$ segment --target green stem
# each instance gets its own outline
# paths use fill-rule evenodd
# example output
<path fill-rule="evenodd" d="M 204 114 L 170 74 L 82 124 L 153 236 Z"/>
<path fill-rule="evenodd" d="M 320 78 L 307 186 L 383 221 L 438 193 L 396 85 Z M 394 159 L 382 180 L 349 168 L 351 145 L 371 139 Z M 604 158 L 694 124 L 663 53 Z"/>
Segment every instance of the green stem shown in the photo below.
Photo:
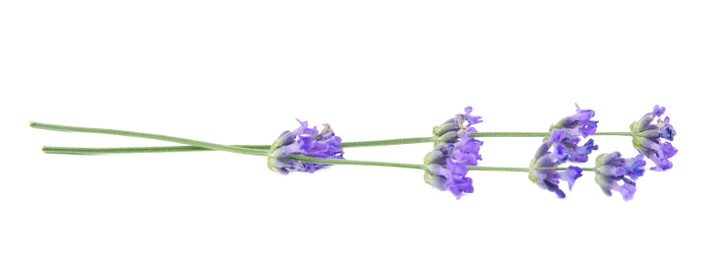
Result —
<path fill-rule="evenodd" d="M 631 132 L 597 132 L 592 135 L 599 136 L 632 136 L 635 135 Z"/>
<path fill-rule="evenodd" d="M 403 138 L 397 139 L 379 140 L 369 141 L 349 142 L 341 143 L 340 147 L 344 148 L 355 147 L 362 147 L 379 146 L 400 145 L 405 144 L 428 143 L 433 142 L 435 138 L 433 137 L 420 137 L 416 138 Z"/>
<path fill-rule="evenodd" d="M 500 167 L 480 166 L 468 166 L 467 168 L 468 170 L 481 171 L 496 171 L 517 172 L 529 172 L 530 170 L 529 168 L 509 167 Z"/>
<path fill-rule="evenodd" d="M 315 163 L 337 165 L 353 165 L 372 166 L 391 167 L 415 169 L 425 169 L 425 166 L 421 164 L 412 164 L 388 162 L 368 161 L 322 158 L 316 158 L 300 155 L 289 155 L 288 157 L 296 160 Z M 504 167 L 482 166 L 467 166 L 468 171 L 494 171 L 517 172 L 528 172 L 530 168 L 514 167 Z M 566 170 L 569 168 L 561 167 L 549 168 L 555 170 Z M 586 171 L 594 171 L 594 168 L 580 168 Z"/>
<path fill-rule="evenodd" d="M 553 170 L 560 171 L 569 169 L 565 167 L 556 167 L 554 168 L 550 168 Z M 578 167 L 580 168 L 584 171 L 595 171 L 595 168 L 588 168 Z"/>
<path fill-rule="evenodd" d="M 138 153 L 156 153 L 179 152 L 206 151 L 210 151 L 215 150 L 201 147 L 191 146 L 169 146 L 147 147 L 127 147 L 105 148 L 90 148 L 68 147 L 63 147 L 45 146 L 41 149 L 46 153 L 59 154 L 94 155 L 103 154 L 115 154 Z M 258 149 L 251 145 L 230 145 L 233 147 L 249 149 L 261 151 L 265 154 L 269 148 L 262 149 Z"/>
<path fill-rule="evenodd" d="M 145 133 L 120 130 L 110 129 L 92 128 L 68 126 L 31 122 L 30 126 L 34 128 L 59 131 L 78 132 L 102 134 L 124 136 L 172 142 L 209 149 L 236 153 L 243 154 L 261 156 L 267 156 L 267 151 L 249 149 L 218 144 L 188 139 L 169 136 Z"/>
<path fill-rule="evenodd" d="M 92 154 L 113 154 L 136 153 L 154 153 L 177 152 L 209 151 L 218 149 L 211 149 L 195 146 L 164 146 L 142 147 L 122 147 L 100 148 L 59 147 L 47 146 L 42 148 L 46 153 L 91 155 Z M 382 146 L 423 143 L 434 142 L 434 137 L 419 137 L 417 138 L 407 138 L 367 141 L 351 142 L 344 142 L 339 145 L 343 148 Z M 471 137 L 545 137 L 548 133 L 532 132 L 483 132 L 479 133 L 472 133 Z M 263 150 L 267 150 L 271 147 L 268 145 L 230 145 L 230 146 L 244 149 Z M 612 135 L 623 136 L 632 136 L 632 133 L 622 132 L 598 132 L 593 135 L 603 135 L 608 136 Z"/>
<path fill-rule="evenodd" d="M 289 158 L 295 159 L 301 161 L 316 163 L 324 164 L 341 165 L 354 165 L 371 166 L 394 167 L 401 168 L 420 169 L 424 169 L 424 165 L 418 164 L 410 164 L 390 162 L 367 161 L 351 160 L 339 159 L 317 158 L 300 155 L 288 155 Z"/>
<path fill-rule="evenodd" d="M 549 135 L 549 133 L 547 132 L 476 132 L 470 134 L 470 137 L 545 137 Z"/>
<path fill-rule="evenodd" d="M 531 168 L 511 167 L 499 167 L 479 166 L 468 166 L 467 168 L 468 170 L 485 171 L 496 171 L 517 172 L 529 172 Z M 554 168 L 550 168 L 548 169 L 560 171 L 569 169 L 566 167 L 556 167 Z M 595 171 L 595 168 L 580 168 L 584 171 Z"/>

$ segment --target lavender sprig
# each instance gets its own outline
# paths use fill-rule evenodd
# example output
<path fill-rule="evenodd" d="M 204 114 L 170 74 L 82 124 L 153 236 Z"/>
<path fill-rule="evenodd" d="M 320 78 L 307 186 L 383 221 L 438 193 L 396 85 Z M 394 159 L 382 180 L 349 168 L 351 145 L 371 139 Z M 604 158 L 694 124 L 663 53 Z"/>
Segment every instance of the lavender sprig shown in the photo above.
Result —
<path fill-rule="evenodd" d="M 631 200 L 636 192 L 636 180 L 644 174 L 645 156 L 656 164 L 651 170 L 666 170 L 673 167 L 668 159 L 674 156 L 678 150 L 669 143 L 677 134 L 668 117 L 661 119 L 666 108 L 658 106 L 631 125 L 631 132 L 596 132 L 597 122 L 590 119 L 596 114 L 593 110 L 577 108 L 576 114 L 564 118 L 552 126 L 551 133 L 478 133 L 472 125 L 482 122 L 481 117 L 471 115 L 472 107 L 467 107 L 464 114 L 459 114 L 433 129 L 434 137 L 396 139 L 356 142 L 342 142 L 327 123 L 321 132 L 316 127 L 310 128 L 306 122 L 299 122 L 301 126 L 292 131 L 286 131 L 270 146 L 253 145 L 230 146 L 170 136 L 111 129 L 91 128 L 55 125 L 31 122 L 31 127 L 50 130 L 106 134 L 160 140 L 184 144 L 188 146 L 103 148 L 42 147 L 46 153 L 94 154 L 109 153 L 164 152 L 214 150 L 267 157 L 269 168 L 286 174 L 293 170 L 311 172 L 330 165 L 357 165 L 425 169 L 424 180 L 442 190 L 448 190 L 459 199 L 464 193 L 473 193 L 472 179 L 466 175 L 471 170 L 529 172 L 529 179 L 540 187 L 555 193 L 563 199 L 566 195 L 560 187 L 560 181 L 565 181 L 571 189 L 583 170 L 596 172 L 596 182 L 608 196 L 617 191 L 626 200 Z M 531 162 L 528 168 L 476 166 L 481 159 L 479 149 L 483 143 L 473 137 L 518 137 L 547 136 Z M 342 147 L 377 146 L 427 142 L 436 142 L 434 149 L 425 156 L 423 165 L 388 162 L 344 160 Z M 599 148 L 591 139 L 579 147 L 580 140 L 591 135 L 605 135 L 632 136 L 634 146 L 641 154 L 633 158 L 621 158 L 620 152 L 598 155 L 595 168 L 583 168 L 572 166 L 565 168 L 559 166 L 568 161 L 585 162 L 592 151 Z"/>
<path fill-rule="evenodd" d="M 619 192 L 626 201 L 631 200 L 636 192 L 636 180 L 643 175 L 646 163 L 643 159 L 644 156 L 640 154 L 634 158 L 621 158 L 621 152 L 614 152 L 607 154 L 602 154 L 597 157 L 595 170 L 596 174 L 595 181 L 606 195 L 611 196 L 613 191 Z M 623 184 L 618 184 L 620 180 Z"/>
<path fill-rule="evenodd" d="M 577 146 L 581 140 L 581 137 L 585 138 L 595 133 L 597 128 L 598 121 L 590 120 L 595 114 L 594 110 L 586 109 L 581 109 L 576 103 L 576 114 L 565 117 L 557 122 L 557 123 L 551 126 L 551 132 L 555 129 L 563 130 L 565 134 L 564 138 L 558 143 L 565 147 L 569 156 L 568 160 L 574 162 L 587 162 L 589 154 L 598 149 L 598 145 L 595 145 L 593 139 L 589 139 L 583 146 Z M 544 141 L 548 141 L 547 137 Z"/>
<path fill-rule="evenodd" d="M 341 138 L 335 135 L 329 124 L 324 124 L 324 129 L 320 132 L 314 127 L 309 129 L 307 121 L 297 120 L 301 126 L 292 131 L 284 131 L 275 142 L 271 145 L 268 157 L 268 166 L 271 170 L 285 174 L 293 170 L 312 173 L 328 165 L 322 164 L 299 161 L 288 157 L 288 155 L 304 155 L 316 158 L 326 158 L 343 159 L 343 150 L 339 146 L 341 143 Z"/>
<path fill-rule="evenodd" d="M 481 116 L 471 116 L 472 108 L 470 106 L 465 108 L 465 114 L 459 114 L 440 125 L 433 128 L 433 132 L 436 137 L 435 146 L 424 158 L 425 171 L 424 176 L 425 182 L 441 190 L 448 190 L 455 195 L 457 199 L 460 199 L 463 193 L 471 193 L 475 190 L 472 185 L 472 179 L 466 176 L 468 171 L 467 166 L 476 166 L 481 159 L 479 152 L 480 147 L 484 143 L 469 136 L 471 132 L 477 132 L 473 125 L 482 122 Z"/>
<path fill-rule="evenodd" d="M 651 170 L 660 171 L 664 171 L 673 167 L 672 163 L 669 159 L 675 155 L 678 151 L 671 143 L 676 135 L 676 131 L 670 123 L 670 119 L 667 115 L 662 121 L 661 117 L 665 112 L 665 107 L 656 105 L 652 112 L 647 113 L 637 121 L 633 122 L 630 127 L 633 134 L 633 145 L 639 152 L 656 164 Z M 658 117 L 656 124 L 652 123 Z M 663 139 L 668 140 L 667 142 L 663 142 Z"/>
<path fill-rule="evenodd" d="M 565 198 L 566 194 L 559 188 L 560 180 L 568 182 L 568 189 L 571 190 L 576 180 L 582 176 L 580 167 L 570 166 L 564 171 L 557 171 L 553 168 L 557 167 L 568 160 L 569 155 L 565 146 L 560 144 L 566 136 L 567 132 L 560 129 L 553 129 L 550 138 L 540 146 L 530 164 L 529 179 L 541 188 L 555 193 L 560 198 Z"/>

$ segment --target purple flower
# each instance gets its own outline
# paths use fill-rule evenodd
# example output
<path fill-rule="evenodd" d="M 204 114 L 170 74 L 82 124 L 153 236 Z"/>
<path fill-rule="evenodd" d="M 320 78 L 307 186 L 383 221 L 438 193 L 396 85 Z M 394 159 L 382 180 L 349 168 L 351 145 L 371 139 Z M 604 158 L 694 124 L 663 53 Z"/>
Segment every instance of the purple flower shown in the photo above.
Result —
<path fill-rule="evenodd" d="M 464 109 L 465 114 L 464 114 L 468 122 L 467 126 L 470 127 L 471 125 L 483 122 L 481 116 L 472 116 L 471 113 L 473 110 L 471 106 L 469 106 Z"/>
<path fill-rule="evenodd" d="M 626 201 L 633 199 L 636 189 L 636 180 L 643 175 L 645 163 L 644 156 L 640 154 L 633 158 L 621 158 L 620 151 L 607 154 L 602 154 L 597 157 L 595 170 L 596 174 L 596 182 L 601 188 L 606 195 L 611 196 L 611 191 L 619 192 Z M 622 180 L 622 184 L 617 183 Z"/>
<path fill-rule="evenodd" d="M 320 133 L 315 127 L 309 128 L 307 122 L 298 120 L 301 126 L 292 131 L 284 131 L 279 137 L 271 146 L 268 158 L 268 166 L 271 170 L 285 174 L 293 170 L 312 173 L 319 169 L 329 165 L 299 161 L 286 157 L 289 155 L 303 155 L 318 158 L 326 158 L 343 159 L 343 150 L 340 148 L 341 138 L 335 135 L 329 124 L 324 124 L 324 128 Z"/>
<path fill-rule="evenodd" d="M 640 120 L 636 121 L 631 124 L 631 130 L 633 133 L 633 145 L 641 154 L 652 161 L 656 164 L 651 170 L 662 171 L 672 168 L 673 164 L 668 159 L 674 156 L 678 150 L 669 142 L 663 142 L 664 139 L 672 142 L 676 133 L 674 128 L 670 123 L 670 117 L 665 117 L 662 121 L 661 118 L 665 111 L 665 107 L 661 107 L 656 105 L 652 112 L 645 114 Z M 658 117 L 656 124 L 651 123 Z"/>
<path fill-rule="evenodd" d="M 466 176 L 468 171 L 466 166 L 475 166 L 480 159 L 479 148 L 483 142 L 468 137 L 466 133 L 461 139 L 467 138 L 472 140 L 466 142 L 460 141 L 453 143 L 441 143 L 435 146 L 433 150 L 425 156 L 424 161 L 425 169 L 424 180 L 430 184 L 441 190 L 450 190 L 459 200 L 463 193 L 471 193 L 475 190 L 472 185 L 472 179 Z"/>
<path fill-rule="evenodd" d="M 568 160 L 570 156 L 565 145 L 560 145 L 560 142 L 566 138 L 566 131 L 559 129 L 553 129 L 550 138 L 542 144 L 539 148 L 530 164 L 529 179 L 540 187 L 555 193 L 560 198 L 565 198 L 565 193 L 559 188 L 560 180 L 567 181 L 569 190 L 572 190 L 575 180 L 582 176 L 582 169 L 575 166 L 569 166 L 566 171 L 559 172 L 553 169 L 557 167 Z"/>
<path fill-rule="evenodd" d="M 466 114 L 459 114 L 452 118 L 446 121 L 440 126 L 435 126 L 433 132 L 436 137 L 436 143 L 434 149 L 425 156 L 424 161 L 425 171 L 424 180 L 428 183 L 441 190 L 448 190 L 455 195 L 457 199 L 460 199 L 463 193 L 471 193 L 475 190 L 472 185 L 472 179 L 466 176 L 468 171 L 467 166 L 476 166 L 481 159 L 479 152 L 483 142 L 469 136 L 470 133 L 476 131 L 472 125 L 482 122 L 481 116 L 471 116 L 472 109 L 470 106 L 465 109 Z"/>
<path fill-rule="evenodd" d="M 589 120 L 596 114 L 593 110 L 587 109 L 582 109 L 576 104 L 577 109 L 576 111 L 577 113 L 573 115 L 565 117 L 556 123 L 553 128 L 562 129 L 566 129 L 569 135 L 576 136 L 583 136 L 584 138 L 589 136 L 596 132 L 597 125 L 598 121 Z"/>
<path fill-rule="evenodd" d="M 440 125 L 433 128 L 433 133 L 436 138 L 435 145 L 442 143 L 451 143 L 457 141 L 459 137 L 468 132 L 476 132 L 476 128 L 472 127 L 475 124 L 482 122 L 481 116 L 471 116 L 472 109 L 471 105 L 465 108 L 465 114 L 458 114 L 454 117 L 447 120 Z"/>
<path fill-rule="evenodd" d="M 559 129 L 566 132 L 565 137 L 558 144 L 565 146 L 569 156 L 569 160 L 573 162 L 588 162 L 588 155 L 594 150 L 598 150 L 598 145 L 594 145 L 593 139 L 589 139 L 584 145 L 578 146 L 582 136 L 585 138 L 596 132 L 597 125 L 598 121 L 590 120 L 595 114 L 594 110 L 586 109 L 582 109 L 576 104 L 577 109 L 576 114 L 565 117 L 552 126 L 550 130 Z"/>

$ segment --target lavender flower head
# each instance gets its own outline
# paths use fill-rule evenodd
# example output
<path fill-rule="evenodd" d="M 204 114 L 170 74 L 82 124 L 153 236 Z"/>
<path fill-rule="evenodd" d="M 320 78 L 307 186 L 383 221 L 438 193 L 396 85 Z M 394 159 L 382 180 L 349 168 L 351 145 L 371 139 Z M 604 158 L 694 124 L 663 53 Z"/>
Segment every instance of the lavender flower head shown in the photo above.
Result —
<path fill-rule="evenodd" d="M 479 152 L 480 146 L 484 143 L 469 136 L 471 132 L 476 132 L 472 125 L 482 122 L 481 117 L 469 115 L 473 110 L 470 106 L 465 109 L 465 114 L 460 114 L 446 121 L 440 126 L 435 126 L 433 132 L 436 137 L 436 143 L 434 149 L 424 157 L 424 163 L 425 169 L 424 180 L 428 183 L 441 190 L 448 190 L 455 195 L 457 199 L 460 199 L 463 193 L 471 193 L 475 190 L 472 185 L 472 179 L 466 176 L 468 171 L 467 166 L 476 166 L 481 159 Z"/>
<path fill-rule="evenodd" d="M 611 196 L 611 191 L 615 191 L 620 193 L 626 201 L 631 200 L 636 192 L 636 180 L 643 175 L 646 163 L 641 153 L 634 158 L 621 158 L 620 151 L 607 154 L 602 154 L 597 157 L 595 170 L 596 174 L 595 181 L 601 188 L 606 195 Z M 617 183 L 622 180 L 622 184 Z"/>
<path fill-rule="evenodd" d="M 464 109 L 465 114 L 458 114 L 454 117 L 447 120 L 440 125 L 433 128 L 433 133 L 436 139 L 434 145 L 438 145 L 440 143 L 451 143 L 457 141 L 460 136 L 468 132 L 476 132 L 476 129 L 471 126 L 482 122 L 481 116 L 472 116 L 471 113 L 473 109 L 470 105 Z"/>
<path fill-rule="evenodd" d="M 641 154 L 652 161 L 656 164 L 651 170 L 662 171 L 673 168 L 673 164 L 668 159 L 674 156 L 678 150 L 669 142 L 662 142 L 662 138 L 672 142 L 677 132 L 670 123 L 670 119 L 667 115 L 662 121 L 661 118 L 665 111 L 665 107 L 656 105 L 652 112 L 646 114 L 638 121 L 633 122 L 630 127 L 633 134 L 633 145 Z M 651 123 L 658 117 L 656 124 Z"/>
<path fill-rule="evenodd" d="M 339 146 L 341 142 L 341 138 L 335 135 L 329 124 L 323 124 L 324 128 L 320 133 L 315 127 L 309 128 L 307 122 L 298 120 L 301 126 L 292 131 L 284 131 L 279 137 L 271 146 L 269 153 L 267 165 L 271 170 L 285 174 L 293 170 L 312 173 L 319 169 L 329 165 L 299 161 L 286 157 L 289 155 L 303 155 L 318 158 L 326 158 L 343 159 L 343 150 Z"/>
<path fill-rule="evenodd" d="M 555 129 L 559 129 L 566 132 L 565 137 L 561 140 L 559 144 L 565 146 L 569 156 L 569 160 L 573 162 L 588 162 L 588 155 L 594 150 L 598 150 L 598 145 L 595 145 L 593 139 L 589 139 L 584 145 L 578 146 L 582 135 L 584 139 L 596 132 L 597 125 L 598 121 L 590 120 L 595 114 L 594 110 L 586 109 L 582 109 L 576 104 L 577 109 L 576 114 L 565 117 L 550 127 L 552 132 Z M 548 140 L 544 138 L 544 142 Z"/>
<path fill-rule="evenodd" d="M 530 164 L 529 179 L 541 188 L 555 193 L 560 198 L 565 198 L 565 193 L 559 188 L 560 180 L 567 181 L 569 190 L 571 190 L 575 182 L 575 180 L 582 176 L 582 169 L 575 166 L 569 166 L 567 170 L 560 172 L 552 169 L 567 161 L 570 156 L 567 150 L 566 146 L 560 144 L 566 137 L 567 131 L 559 129 L 553 129 L 550 138 L 540 146 Z"/>

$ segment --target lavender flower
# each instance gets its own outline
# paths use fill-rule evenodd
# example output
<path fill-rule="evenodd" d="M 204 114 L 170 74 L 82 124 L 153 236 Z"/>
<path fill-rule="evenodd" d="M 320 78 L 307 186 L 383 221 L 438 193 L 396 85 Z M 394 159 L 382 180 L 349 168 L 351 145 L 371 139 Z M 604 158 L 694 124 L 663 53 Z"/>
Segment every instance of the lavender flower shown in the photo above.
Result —
<path fill-rule="evenodd" d="M 588 155 L 594 150 L 598 150 L 598 145 L 594 145 L 593 139 L 589 139 L 583 146 L 577 146 L 581 140 L 580 136 L 587 137 L 596 132 L 597 125 L 598 121 L 590 120 L 595 114 L 594 110 L 586 109 L 581 109 L 576 103 L 577 113 L 573 115 L 565 117 L 555 124 L 551 126 L 551 130 L 555 129 L 559 129 L 566 132 L 565 137 L 561 140 L 559 144 L 565 147 L 569 155 L 569 160 L 573 162 L 588 162 Z M 544 142 L 548 140 L 544 138 Z"/>
<path fill-rule="evenodd" d="M 565 198 L 565 193 L 559 188 L 560 180 L 567 181 L 569 190 L 571 190 L 575 182 L 575 180 L 582 176 L 582 169 L 575 166 L 569 166 L 566 171 L 560 172 L 553 169 L 557 167 L 568 160 L 570 156 L 565 145 L 559 145 L 566 137 L 567 131 L 559 129 L 553 129 L 549 139 L 540 146 L 530 164 L 529 179 L 540 187 L 555 193 L 560 198 Z"/>
<path fill-rule="evenodd" d="M 614 152 L 612 153 L 599 155 L 596 160 L 595 177 L 596 182 L 601 188 L 606 195 L 611 196 L 611 191 L 620 192 L 626 202 L 632 199 L 636 190 L 636 185 L 635 181 L 644 174 L 644 167 L 646 163 L 643 159 L 644 156 L 640 154 L 634 158 L 621 158 L 620 152 Z M 622 180 L 623 184 L 617 182 Z"/>
<path fill-rule="evenodd" d="M 668 159 L 674 156 L 678 150 L 669 142 L 662 142 L 662 138 L 672 142 L 677 132 L 670 123 L 670 119 L 667 115 L 662 121 L 661 118 L 665 111 L 665 107 L 661 107 L 656 105 L 652 112 L 646 114 L 638 121 L 633 122 L 630 127 L 633 134 L 633 145 L 641 154 L 652 161 L 656 164 L 651 170 L 662 171 L 673 168 L 673 164 Z M 656 124 L 652 124 L 653 120 L 658 117 Z"/>
<path fill-rule="evenodd" d="M 454 117 L 447 120 L 439 126 L 435 126 L 433 129 L 433 133 L 436 138 L 434 145 L 438 145 L 440 143 L 451 143 L 457 141 L 460 136 L 468 132 L 476 132 L 476 129 L 471 126 L 482 122 L 481 116 L 471 116 L 472 109 L 471 105 L 465 108 L 465 114 L 458 114 Z"/>
<path fill-rule="evenodd" d="M 471 132 L 476 132 L 472 125 L 482 122 L 481 116 L 471 116 L 472 109 L 470 106 L 465 109 L 465 114 L 459 114 L 455 117 L 445 121 L 442 125 L 434 127 L 433 132 L 436 137 L 436 143 L 434 149 L 424 157 L 424 163 L 425 169 L 424 180 L 428 183 L 441 190 L 448 190 L 455 195 L 459 200 L 463 193 L 471 193 L 475 190 L 472 185 L 472 179 L 466 176 L 468 171 L 467 166 L 475 166 L 481 159 L 479 152 L 480 146 L 484 143 L 469 136 Z"/>
<path fill-rule="evenodd" d="M 312 173 L 319 169 L 329 165 L 299 161 L 286 157 L 291 154 L 298 155 L 303 155 L 318 158 L 326 158 L 343 159 L 343 150 L 339 146 L 341 142 L 341 138 L 335 135 L 329 124 L 323 124 L 324 128 L 320 133 L 315 127 L 309 128 L 307 122 L 298 120 L 301 126 L 292 131 L 284 131 L 279 137 L 271 146 L 268 158 L 268 166 L 271 170 L 285 174 L 294 170 Z"/>

